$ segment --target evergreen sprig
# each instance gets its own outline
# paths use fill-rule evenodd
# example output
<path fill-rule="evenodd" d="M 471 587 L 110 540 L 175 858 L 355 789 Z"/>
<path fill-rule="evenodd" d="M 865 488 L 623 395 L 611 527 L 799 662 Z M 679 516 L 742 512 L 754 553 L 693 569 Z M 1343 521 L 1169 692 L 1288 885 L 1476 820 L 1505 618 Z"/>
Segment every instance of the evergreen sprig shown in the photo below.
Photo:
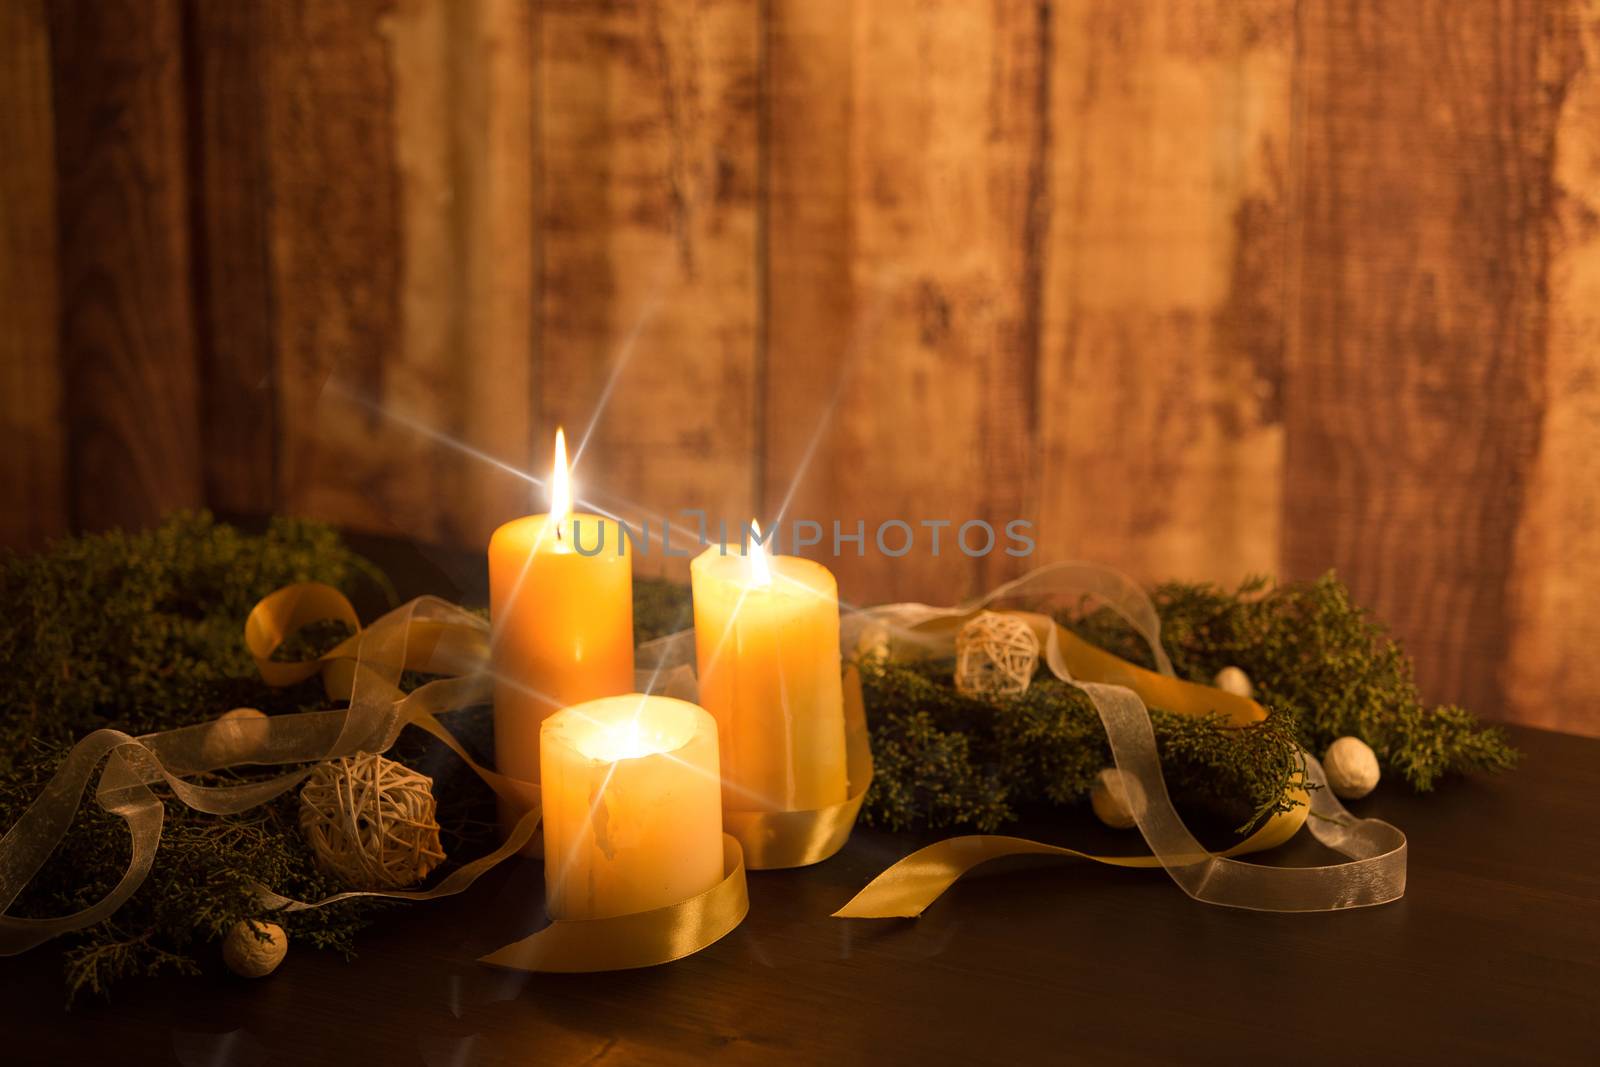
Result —
<path fill-rule="evenodd" d="M 1268 717 L 1254 726 L 1234 729 L 1219 719 L 1187 717 L 1150 709 L 1168 788 L 1179 805 L 1238 815 L 1241 832 L 1287 806 L 1283 789 L 1304 770 L 1298 747 L 1320 754 L 1336 737 L 1356 735 L 1372 746 L 1384 766 L 1424 792 L 1450 773 L 1503 771 L 1518 758 L 1503 733 L 1456 706 L 1426 707 L 1419 698 L 1409 660 L 1384 627 L 1353 601 L 1346 587 L 1331 573 L 1315 581 L 1279 585 L 1257 577 L 1230 592 L 1206 584 L 1166 583 L 1153 591 L 1165 646 L 1180 677 L 1207 684 L 1223 666 L 1238 666 L 1250 676 Z M 890 828 L 967 827 L 988 832 L 1013 821 L 1030 804 L 1071 804 L 1085 798 L 1096 772 L 1111 762 L 1103 728 L 1085 695 L 1042 672 L 1023 696 L 1000 702 L 970 699 L 955 692 L 950 661 L 862 662 L 861 667 L 877 774 L 862 811 L 866 821 Z M 1081 605 L 1059 614 L 1060 620 L 1086 639 L 1134 662 L 1153 667 L 1146 643 L 1116 613 Z"/>
<path fill-rule="evenodd" d="M 37 796 L 74 742 L 97 727 L 113 725 L 136 735 L 205 721 L 235 706 L 249 705 L 271 713 L 325 706 L 319 681 L 277 690 L 262 683 L 242 641 L 243 618 L 260 597 L 289 582 L 318 579 L 353 594 L 365 580 L 390 593 L 386 578 L 344 545 L 332 527 L 304 520 L 274 519 L 262 534 L 247 534 L 201 513 L 184 513 L 148 532 L 99 534 L 60 540 L 38 555 L 0 554 L 0 660 L 8 682 L 0 696 L 0 827 L 9 827 Z M 200 814 L 167 797 L 160 855 L 148 879 L 112 920 L 61 939 L 69 999 L 84 993 L 103 994 L 127 976 L 166 972 L 194 973 L 211 954 L 205 949 L 237 920 L 258 916 L 253 889 L 259 883 L 300 899 L 315 899 L 340 889 L 320 874 L 296 826 L 297 800 L 292 795 L 231 818 Z M 63 915 L 101 898 L 120 878 L 129 858 L 126 826 L 87 798 L 67 837 L 13 908 L 21 916 Z M 354 937 L 380 905 L 354 901 L 279 918 L 298 943 L 350 951 Z M 310 635 L 315 653 L 344 635 L 331 631 Z M 231 776 L 202 776 L 214 784 Z"/>
<path fill-rule="evenodd" d="M 113 725 L 137 734 L 201 722 L 242 704 L 272 713 L 326 706 L 319 682 L 277 690 L 262 684 L 241 640 L 243 618 L 260 597 L 289 582 L 318 579 L 351 593 L 370 580 L 393 596 L 383 576 L 320 523 L 276 518 L 261 535 L 243 533 L 202 513 L 176 515 L 156 531 L 67 538 L 33 557 L 0 552 L 0 661 L 9 682 L 0 696 L 0 827 L 8 827 L 37 795 L 73 742 L 96 727 Z M 1163 768 L 1178 803 L 1214 809 L 1246 827 L 1285 807 L 1284 788 L 1301 774 L 1296 742 L 1318 753 L 1335 737 L 1355 733 L 1420 790 L 1450 771 L 1504 769 L 1516 758 L 1502 736 L 1457 707 L 1429 709 L 1420 704 L 1405 655 L 1331 575 L 1316 582 L 1279 586 L 1256 580 L 1231 593 L 1200 585 L 1167 584 L 1154 591 L 1168 648 L 1180 676 L 1203 682 L 1229 663 L 1249 672 L 1269 713 L 1264 722 L 1243 728 L 1151 710 Z M 1034 806 L 1080 802 L 1109 756 L 1099 719 L 1081 692 L 1045 676 L 1018 699 L 995 705 L 956 694 L 947 662 L 861 664 L 877 772 L 863 818 L 884 827 L 1001 827 Z M 126 977 L 163 972 L 196 973 L 215 957 L 210 945 L 238 920 L 257 917 L 256 885 L 308 900 L 340 889 L 319 871 L 297 827 L 297 800 L 292 793 L 236 817 L 204 816 L 167 797 L 165 833 L 156 869 L 114 919 L 61 940 L 69 995 L 104 993 Z M 57 852 L 15 906 L 18 915 L 64 914 L 98 900 L 118 879 L 129 858 L 125 826 L 89 802 Z M 493 834 L 493 798 L 476 778 L 432 740 L 407 734 L 391 755 L 434 777 L 446 850 L 453 856 L 479 852 Z M 355 935 L 384 904 L 355 901 L 280 917 L 295 943 L 351 952 Z M 642 578 L 636 582 L 635 632 L 643 640 L 692 625 L 687 586 Z M 1093 611 L 1064 618 L 1083 636 L 1134 661 L 1146 661 L 1142 643 L 1114 614 Z M 488 759 L 492 741 L 487 709 L 465 709 L 451 723 L 478 759 Z M 343 638 L 341 627 L 304 630 L 282 657 L 313 655 Z"/>
<path fill-rule="evenodd" d="M 166 795 L 161 852 L 144 884 L 111 920 L 63 938 L 64 977 L 69 1003 L 85 993 L 104 996 L 123 979 L 165 973 L 198 974 L 211 953 L 206 949 L 239 920 L 261 916 L 255 890 L 262 885 L 296 899 L 315 900 L 347 888 L 321 873 L 297 825 L 297 799 L 294 792 L 234 817 L 201 814 Z M 116 884 L 129 860 L 128 833 L 124 822 L 87 799 L 66 839 L 17 902 L 13 913 L 23 916 L 67 915 L 95 902 Z M 383 904 L 358 899 L 319 909 L 274 915 L 296 944 L 353 953 L 354 938 Z M 0 812 L 8 825 L 37 795 L 71 746 L 37 743 L 0 780 Z M 196 780 L 209 785 L 231 780 L 223 775 L 206 775 Z"/>
<path fill-rule="evenodd" d="M 997 702 L 963 696 L 950 683 L 952 664 L 948 659 L 890 663 L 866 658 L 860 664 L 875 763 L 875 777 L 862 813 L 868 823 L 892 829 L 966 827 L 989 833 L 1017 819 L 1020 810 L 1039 804 L 1072 804 L 1086 797 L 1098 772 L 1111 764 L 1108 742 L 1094 706 L 1080 690 L 1047 676 L 1038 678 L 1022 696 Z M 1228 727 L 1220 717 L 1188 717 L 1152 710 L 1152 721 L 1169 789 L 1180 803 L 1198 806 L 1249 829 L 1274 812 L 1289 810 L 1286 792 L 1303 772 L 1289 716 L 1277 711 L 1250 727 Z"/>
<path fill-rule="evenodd" d="M 1448 773 L 1504 771 L 1514 765 L 1518 756 L 1500 729 L 1483 725 L 1469 712 L 1457 706 L 1430 707 L 1421 702 L 1408 658 L 1383 625 L 1354 602 L 1347 587 L 1331 572 L 1314 581 L 1279 584 L 1258 576 L 1231 593 L 1209 584 L 1167 583 L 1156 587 L 1152 596 L 1162 620 L 1162 639 L 1179 677 L 1207 684 L 1223 666 L 1235 665 L 1249 674 L 1261 703 L 1292 715 L 1300 743 L 1317 755 L 1340 736 L 1358 736 L 1373 748 L 1385 769 L 1400 773 L 1417 791 L 1427 791 Z M 1135 662 L 1150 665 L 1148 648 L 1114 612 L 1102 610 L 1064 618 L 1080 635 Z"/>
<path fill-rule="evenodd" d="M 394 591 L 385 576 L 344 544 L 336 530 L 318 522 L 277 518 L 260 534 L 246 533 L 202 513 L 177 513 L 156 530 L 65 538 L 36 555 L 0 554 L 0 660 L 9 682 L 0 696 L 0 832 L 12 824 L 53 774 L 74 742 L 95 728 L 112 725 L 138 735 L 208 720 L 235 706 L 253 706 L 271 714 L 327 707 L 320 680 L 278 690 L 263 683 L 242 641 L 243 621 L 260 597 L 294 581 L 320 580 L 354 596 L 370 586 L 392 603 Z M 126 978 L 163 973 L 195 974 L 215 965 L 215 943 L 237 920 L 260 917 L 254 889 L 259 884 L 296 899 L 314 900 L 346 888 L 321 873 L 298 828 L 298 801 L 294 792 L 237 816 L 205 816 L 167 796 L 159 860 L 143 885 L 110 921 L 59 939 L 69 1001 L 85 994 L 104 995 Z M 12 909 L 21 916 L 62 915 L 93 904 L 117 883 L 129 859 L 126 826 L 87 799 L 67 837 Z M 479 855 L 496 833 L 492 794 L 455 756 L 415 730 L 405 732 L 389 755 L 434 778 L 441 834 L 448 856 Z M 275 916 L 295 944 L 352 953 L 356 936 L 387 904 L 357 899 L 314 910 Z M 687 586 L 643 577 L 636 584 L 635 618 L 642 640 L 692 625 Z M 485 707 L 454 712 L 450 727 L 479 761 L 492 762 L 492 719 Z M 341 623 L 304 627 L 273 655 L 276 660 L 298 660 L 318 655 L 349 634 Z M 240 779 L 226 772 L 198 779 L 211 784 Z M 425 680 L 408 672 L 400 684 L 407 689 Z"/>
<path fill-rule="evenodd" d="M 69 742 L 98 727 L 111 724 L 135 734 L 198 721 L 241 703 L 269 711 L 294 709 L 304 694 L 272 691 L 261 684 L 241 638 L 244 618 L 260 597 L 289 582 L 318 580 L 352 593 L 363 578 L 388 587 L 380 571 L 344 546 L 332 527 L 309 521 L 278 518 L 260 535 L 247 534 L 201 513 L 178 513 L 157 529 L 136 533 L 113 532 L 63 539 L 37 555 L 0 554 L 0 661 L 8 675 L 0 701 L 0 771 L 7 769 L 28 738 Z"/>

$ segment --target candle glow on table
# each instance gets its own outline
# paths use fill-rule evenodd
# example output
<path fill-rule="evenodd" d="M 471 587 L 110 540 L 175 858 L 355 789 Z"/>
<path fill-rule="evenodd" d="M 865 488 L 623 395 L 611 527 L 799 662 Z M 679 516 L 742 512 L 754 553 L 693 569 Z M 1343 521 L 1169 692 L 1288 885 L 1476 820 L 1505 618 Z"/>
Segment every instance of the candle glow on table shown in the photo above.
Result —
<path fill-rule="evenodd" d="M 587 702 L 564 709 L 545 720 L 541 732 L 541 765 L 546 865 L 547 910 L 553 919 L 595 919 L 647 910 L 682 902 L 716 886 L 724 877 L 717 724 L 703 708 L 675 698 L 632 694 Z"/>
<path fill-rule="evenodd" d="M 848 793 L 847 754 L 842 691 L 837 583 L 826 566 L 790 555 L 769 558 L 759 542 L 742 555 L 715 544 L 691 562 L 700 702 L 717 719 L 722 755 L 724 808 L 731 811 L 793 811 L 818 809 L 844 802 Z"/>
<path fill-rule="evenodd" d="M 500 774 L 529 783 L 540 780 L 539 742 L 541 722 L 561 708 L 600 697 L 628 693 L 634 689 L 631 556 L 618 550 L 623 533 L 617 521 L 571 511 L 572 495 L 563 432 L 557 431 L 549 513 L 512 520 L 495 530 L 489 546 L 496 763 Z M 522 814 L 519 806 L 501 797 L 502 827 L 508 831 Z M 588 556 L 576 551 L 575 535 L 589 551 L 604 537 L 603 550 Z"/>

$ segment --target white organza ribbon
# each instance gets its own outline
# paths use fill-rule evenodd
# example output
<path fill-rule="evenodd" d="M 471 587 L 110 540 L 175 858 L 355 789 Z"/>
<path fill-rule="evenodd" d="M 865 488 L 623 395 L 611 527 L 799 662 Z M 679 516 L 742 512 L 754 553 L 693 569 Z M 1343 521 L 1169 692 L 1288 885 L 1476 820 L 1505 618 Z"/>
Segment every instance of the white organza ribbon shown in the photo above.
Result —
<path fill-rule="evenodd" d="M 1147 705 L 1133 689 L 1110 680 L 1090 681 L 1074 678 L 1063 656 L 1059 629 L 1048 617 L 1018 612 L 1041 632 L 1046 665 L 1056 677 L 1086 693 L 1105 726 L 1115 766 L 1142 786 L 1147 802 L 1135 814 L 1136 824 L 1155 860 L 1190 897 L 1211 904 L 1273 912 L 1329 911 L 1388 903 L 1405 894 L 1407 838 L 1389 822 L 1355 817 L 1332 795 L 1317 759 L 1303 751 L 1310 806 L 1275 818 L 1233 854 L 1275 846 L 1306 824 L 1317 841 L 1348 858 L 1346 862 L 1313 867 L 1275 867 L 1248 863 L 1205 849 L 1180 819 L 1167 793 Z M 1068 562 L 1041 568 L 953 609 L 906 602 L 866 609 L 845 618 L 846 648 L 854 645 L 868 626 L 888 627 L 894 639 L 937 654 L 951 651 L 952 627 L 926 629 L 930 622 L 962 618 L 1009 599 L 1040 601 L 1092 597 L 1116 612 L 1146 640 L 1160 675 L 1175 677 L 1160 641 L 1160 618 L 1146 593 L 1129 578 L 1102 565 Z M 974 835 L 944 840 L 912 854 L 879 875 L 837 914 L 841 917 L 905 917 L 917 915 L 960 876 L 980 864 L 1005 855 L 1067 855 L 1126 866 L 1141 866 L 1125 857 L 1102 857 L 1013 837 Z"/>
<path fill-rule="evenodd" d="M 488 623 L 440 599 L 423 596 L 384 616 L 345 645 L 349 656 L 338 656 L 348 706 L 333 710 L 274 716 L 239 724 L 245 742 L 219 762 L 207 742 L 216 726 L 212 722 L 136 737 L 115 729 L 98 729 L 77 742 L 42 792 L 0 840 L 0 955 L 16 955 L 54 937 L 93 925 L 112 916 L 138 889 L 152 869 L 161 841 L 164 806 L 154 787 L 164 784 L 176 799 L 197 812 L 237 815 L 300 785 L 311 770 L 306 766 L 265 780 L 216 786 L 194 784 L 188 777 L 229 766 L 309 764 L 362 752 L 386 752 L 404 727 L 415 723 L 441 739 L 497 790 L 516 788 L 512 782 L 473 762 L 434 714 L 489 702 L 491 689 L 486 671 Z M 102 809 L 123 819 L 130 835 L 131 859 L 119 883 L 92 905 L 69 915 L 49 918 L 19 917 L 8 912 L 60 843 L 78 812 L 84 792 L 104 761 L 93 799 Z M 359 896 L 422 900 L 458 893 L 483 872 L 524 845 L 538 824 L 536 811 L 496 850 L 455 870 L 431 889 L 341 893 L 312 903 L 293 901 L 261 887 L 262 909 L 301 910 Z M 398 686 L 405 670 L 444 675 L 403 695 Z M 307 590 L 307 600 L 339 595 L 325 586 L 282 589 L 276 596 Z"/>
<path fill-rule="evenodd" d="M 321 672 L 332 696 L 349 703 L 334 710 L 275 716 L 243 725 L 245 744 L 219 762 L 207 744 L 214 722 L 136 737 L 112 728 L 94 731 L 76 744 L 40 794 L 0 840 L 0 955 L 12 955 L 109 918 L 139 889 L 157 858 L 165 812 L 158 785 L 193 810 L 220 815 L 241 813 L 298 786 L 317 761 L 389 749 L 405 726 L 417 725 L 444 742 L 496 791 L 533 810 L 498 849 L 459 868 L 428 890 L 341 893 L 312 903 L 293 901 L 261 886 L 262 909 L 298 910 L 359 896 L 422 900 L 460 892 L 494 864 L 519 851 L 537 827 L 537 797 L 528 786 L 476 764 L 435 715 L 489 701 L 487 622 L 438 598 L 422 597 L 392 611 L 315 664 L 268 663 L 269 650 L 300 625 L 318 618 L 355 618 L 337 591 L 308 584 L 282 590 L 263 601 L 246 629 L 265 678 L 281 685 Z M 1321 911 L 1381 904 L 1404 895 L 1406 859 L 1405 836 L 1385 821 L 1355 818 L 1324 788 L 1311 789 L 1308 809 L 1253 836 L 1254 847 L 1270 847 L 1307 822 L 1315 838 L 1350 861 L 1307 869 L 1258 866 L 1206 851 L 1178 818 L 1165 788 L 1146 704 L 1129 686 L 1072 677 L 1054 624 L 1044 616 L 1024 615 L 1042 631 L 1046 665 L 1056 676 L 1086 692 L 1105 725 L 1115 764 L 1142 785 L 1148 802 L 1135 819 L 1154 857 L 1086 857 L 1133 867 L 1159 863 L 1190 896 L 1209 903 L 1271 911 Z M 853 647 L 865 625 L 888 626 L 899 641 L 923 644 L 936 653 L 952 639 L 920 628 L 939 620 L 954 620 L 1010 598 L 1096 597 L 1126 619 L 1146 639 L 1161 675 L 1174 676 L 1159 638 L 1159 619 L 1149 598 L 1129 579 L 1102 566 L 1069 563 L 1043 568 L 955 609 L 898 603 L 845 616 L 845 647 Z M 102 764 L 93 800 L 126 823 L 131 843 L 130 861 L 118 884 L 97 902 L 69 915 L 36 919 L 10 914 L 17 899 L 63 840 Z M 1006 854 L 1085 854 L 1016 838 L 985 835 L 948 839 L 913 854 L 884 872 L 837 914 L 852 917 L 915 915 L 972 866 Z M 644 678 L 656 690 L 691 696 L 694 682 L 686 663 L 693 640 L 686 631 L 640 647 L 641 661 L 656 668 Z M 188 779 L 203 772 L 249 765 L 303 765 L 266 780 L 227 785 L 198 785 Z M 405 695 L 398 686 L 405 670 L 440 676 Z M 1305 753 L 1308 784 L 1325 785 L 1321 766 Z"/>

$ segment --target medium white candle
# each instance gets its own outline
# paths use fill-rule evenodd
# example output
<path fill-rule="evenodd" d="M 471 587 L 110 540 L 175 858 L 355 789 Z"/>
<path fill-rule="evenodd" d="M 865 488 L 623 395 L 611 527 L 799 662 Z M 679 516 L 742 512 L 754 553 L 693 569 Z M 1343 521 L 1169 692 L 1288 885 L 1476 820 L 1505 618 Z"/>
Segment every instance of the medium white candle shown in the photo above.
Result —
<path fill-rule="evenodd" d="M 562 710 L 545 720 L 540 736 L 547 909 L 554 919 L 593 919 L 652 909 L 684 901 L 715 886 L 724 877 L 718 744 L 715 720 L 699 706 L 673 698 L 634 694 L 591 701 Z"/>

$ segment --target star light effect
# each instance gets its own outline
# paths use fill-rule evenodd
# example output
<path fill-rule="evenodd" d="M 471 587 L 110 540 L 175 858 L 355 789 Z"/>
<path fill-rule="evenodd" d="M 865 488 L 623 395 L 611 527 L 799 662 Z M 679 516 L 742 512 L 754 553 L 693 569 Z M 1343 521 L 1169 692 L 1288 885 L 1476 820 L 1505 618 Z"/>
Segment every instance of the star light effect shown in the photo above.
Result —
<path fill-rule="evenodd" d="M 659 295 L 652 298 L 628 332 L 611 367 L 570 465 L 567 461 L 564 430 L 557 429 L 555 461 L 549 482 L 408 415 L 353 392 L 330 378 L 324 389 L 355 403 L 431 441 L 539 489 L 549 489 L 551 513 L 569 514 L 574 503 L 623 525 L 636 525 L 617 513 L 575 493 L 571 473 L 585 451 L 634 352 L 639 337 L 662 303 Z M 873 332 L 887 302 L 881 288 L 864 321 L 866 328 L 855 328 L 837 379 L 791 477 L 773 522 L 780 527 L 831 423 L 855 367 L 860 361 L 863 337 Z M 633 514 L 645 517 L 640 527 L 653 520 L 660 525 L 665 543 L 671 529 L 663 515 L 617 494 L 596 490 Z M 756 543 L 751 564 L 758 585 L 770 586 L 774 580 L 764 546 Z M 521 692 L 544 696 L 526 685 L 491 671 L 492 676 Z M 662 664 L 658 661 L 644 691 L 653 694 L 660 678 Z M 534 560 L 531 554 L 512 592 L 515 600 Z M 726 632 L 712 656 L 713 664 L 720 657 L 727 638 Z M 697 537 L 690 547 L 671 541 L 674 548 L 698 548 L 701 543 Z M 733 610 L 735 620 L 743 603 L 747 587 Z M 856 611 L 855 605 L 840 600 L 840 607 Z M 751 526 L 759 537 L 760 525 L 753 519 Z M 491 633 L 491 646 L 500 635 Z M 751 798 L 761 803 L 763 798 L 751 794 Z M 809 589 L 799 586 L 807 595 L 813 595 Z"/>

